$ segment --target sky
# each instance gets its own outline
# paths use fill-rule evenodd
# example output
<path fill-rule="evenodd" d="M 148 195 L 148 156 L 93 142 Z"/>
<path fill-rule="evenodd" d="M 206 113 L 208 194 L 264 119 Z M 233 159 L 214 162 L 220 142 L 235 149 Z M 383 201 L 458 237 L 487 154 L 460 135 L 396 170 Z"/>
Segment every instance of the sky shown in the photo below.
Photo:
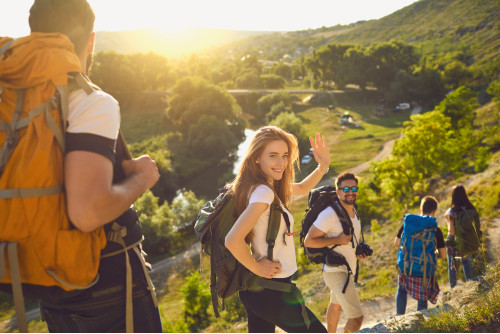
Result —
<path fill-rule="evenodd" d="M 290 31 L 320 28 L 324 26 L 328 27 L 340 24 L 344 25 L 362 20 L 379 19 L 415 2 L 415 0 L 257 0 L 118 0 L 89 0 L 96 14 L 95 31 L 115 31 L 148 28 L 158 28 L 173 31 L 191 27 L 221 28 L 225 29 L 267 31 Z M 0 0 L 0 8 L 5 9 L 0 12 L 0 36 L 20 37 L 29 34 L 28 17 L 33 0 Z"/>

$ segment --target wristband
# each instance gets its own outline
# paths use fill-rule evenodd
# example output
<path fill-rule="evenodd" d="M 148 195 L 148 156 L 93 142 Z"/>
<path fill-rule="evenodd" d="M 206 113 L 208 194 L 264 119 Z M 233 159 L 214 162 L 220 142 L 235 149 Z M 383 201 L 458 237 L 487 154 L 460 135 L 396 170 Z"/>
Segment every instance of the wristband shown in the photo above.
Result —
<path fill-rule="evenodd" d="M 319 169 L 317 170 L 321 172 L 320 173 L 324 174 L 323 175 L 327 174 L 329 170 L 329 165 L 327 168 L 325 172 L 323 173 L 322 173 L 319 167 L 321 166 L 318 165 L 317 169 Z"/>

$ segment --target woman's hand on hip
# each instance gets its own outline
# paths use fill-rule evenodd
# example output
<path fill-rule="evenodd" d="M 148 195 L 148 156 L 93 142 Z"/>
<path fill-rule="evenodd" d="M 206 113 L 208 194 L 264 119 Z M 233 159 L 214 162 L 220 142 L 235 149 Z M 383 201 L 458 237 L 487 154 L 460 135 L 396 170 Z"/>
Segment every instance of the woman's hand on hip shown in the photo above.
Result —
<path fill-rule="evenodd" d="M 265 257 L 257 261 L 258 265 L 256 266 L 256 270 L 255 274 L 262 277 L 270 279 L 281 272 L 282 268 L 281 264 L 282 263 L 270 261 Z"/>

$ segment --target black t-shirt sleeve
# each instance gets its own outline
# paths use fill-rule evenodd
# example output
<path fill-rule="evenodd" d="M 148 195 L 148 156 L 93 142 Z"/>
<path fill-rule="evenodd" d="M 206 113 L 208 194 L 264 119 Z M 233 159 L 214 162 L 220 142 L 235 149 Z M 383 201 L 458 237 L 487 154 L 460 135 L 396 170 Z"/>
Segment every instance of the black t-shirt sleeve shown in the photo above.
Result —
<path fill-rule="evenodd" d="M 443 248 L 445 247 L 445 243 L 443 234 L 441 230 L 441 229 L 438 228 L 435 235 L 436 239 L 437 246 L 438 250 L 439 248 Z"/>
<path fill-rule="evenodd" d="M 115 161 L 115 140 L 94 134 L 86 133 L 76 133 L 66 132 L 66 153 L 73 151 L 84 151 L 93 152 L 104 156 L 110 159 L 114 165 Z"/>
<path fill-rule="evenodd" d="M 401 238 L 402 236 L 403 230 L 403 226 L 402 224 L 398 232 L 397 237 L 397 238 Z"/>

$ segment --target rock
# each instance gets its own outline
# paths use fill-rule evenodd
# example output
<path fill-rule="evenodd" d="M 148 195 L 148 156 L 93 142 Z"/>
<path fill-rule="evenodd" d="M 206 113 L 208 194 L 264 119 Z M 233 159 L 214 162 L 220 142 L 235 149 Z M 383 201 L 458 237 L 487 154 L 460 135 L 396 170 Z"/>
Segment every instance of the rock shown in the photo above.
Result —
<path fill-rule="evenodd" d="M 382 323 L 379 323 L 372 327 L 370 327 L 364 328 L 357 332 L 362 333 L 386 333 L 390 332 L 388 328 Z"/>
<path fill-rule="evenodd" d="M 415 328 L 417 327 L 419 323 L 425 321 L 424 315 L 419 311 L 415 312 L 404 314 L 406 315 L 397 316 L 385 322 L 386 327 L 388 328 L 390 332 L 415 332 Z"/>

